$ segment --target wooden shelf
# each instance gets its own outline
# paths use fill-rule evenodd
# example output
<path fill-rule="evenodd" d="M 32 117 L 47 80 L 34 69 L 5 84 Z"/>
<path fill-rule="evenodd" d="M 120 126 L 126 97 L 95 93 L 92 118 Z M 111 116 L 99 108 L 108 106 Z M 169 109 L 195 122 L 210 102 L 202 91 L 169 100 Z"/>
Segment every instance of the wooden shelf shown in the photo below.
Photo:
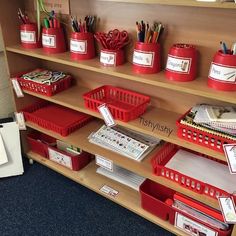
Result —
<path fill-rule="evenodd" d="M 98 1 L 107 2 L 119 2 L 128 3 L 155 4 L 167 5 L 180 6 L 198 7 L 217 8 L 236 9 L 236 4 L 233 2 L 198 2 L 195 0 L 100 0 Z"/>
<path fill-rule="evenodd" d="M 97 154 L 105 157 L 111 160 L 116 164 L 120 166 L 136 173 L 144 177 L 152 180 L 184 194 L 213 207 L 219 209 L 218 201 L 204 195 L 198 194 L 190 190 L 184 188 L 180 186 L 180 185 L 162 177 L 157 176 L 152 173 L 151 159 L 158 149 L 159 147 L 151 152 L 142 162 L 138 162 L 123 156 L 116 153 L 93 144 L 88 141 L 88 136 L 93 132 L 99 129 L 103 123 L 98 120 L 94 120 L 85 126 L 66 137 L 62 137 L 62 136 L 52 131 L 43 128 L 37 125 L 30 122 L 26 122 L 26 125 L 31 128 L 39 131 L 66 142 L 67 143 L 74 145 L 92 154 Z"/>
<path fill-rule="evenodd" d="M 153 136 L 157 137 L 165 141 L 173 143 L 198 152 L 204 153 L 208 155 L 216 158 L 220 160 L 227 161 L 224 155 L 208 148 L 203 147 L 181 139 L 177 137 L 177 128 L 175 124 L 176 120 L 182 115 L 180 114 L 164 110 L 159 108 L 155 108 L 150 106 L 147 110 L 141 117 L 135 120 L 125 123 L 127 122 L 116 121 L 116 123 L 124 127 L 128 128 Z M 101 115 L 99 113 L 91 111 L 85 108 L 82 95 L 89 90 L 87 88 L 79 87 L 74 86 L 66 90 L 51 97 L 44 96 L 33 92 L 25 91 L 24 92 L 33 96 L 70 108 L 93 116 L 102 119 Z M 154 126 L 151 126 L 151 124 L 155 125 L 159 125 L 159 129 L 153 129 Z M 164 131 L 161 130 L 161 127 L 167 127 Z M 168 134 L 172 131 L 170 135 Z"/>
<path fill-rule="evenodd" d="M 141 83 L 155 86 L 168 89 L 179 92 L 203 97 L 217 100 L 230 103 L 236 103 L 236 97 L 234 92 L 217 91 L 207 87 L 207 78 L 200 77 L 193 81 L 189 82 L 176 82 L 170 81 L 166 79 L 163 71 L 157 74 L 145 75 L 139 75 L 132 72 L 132 65 L 129 63 L 114 68 L 108 67 L 103 67 L 97 58 L 92 60 L 84 61 L 77 62 L 72 60 L 69 52 L 53 55 L 45 54 L 42 49 L 27 50 L 23 48 L 19 45 L 9 47 L 5 47 L 7 51 L 41 59 L 54 62 L 59 63 L 70 66 L 95 72 L 117 77 L 124 79 Z"/>

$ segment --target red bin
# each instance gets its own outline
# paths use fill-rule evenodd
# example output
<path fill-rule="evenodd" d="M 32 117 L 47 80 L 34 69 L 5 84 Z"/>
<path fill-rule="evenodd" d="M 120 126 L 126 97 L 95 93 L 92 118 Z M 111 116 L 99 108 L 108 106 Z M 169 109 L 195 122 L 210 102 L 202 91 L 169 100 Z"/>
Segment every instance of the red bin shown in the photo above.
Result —
<path fill-rule="evenodd" d="M 220 49 L 214 56 L 213 61 L 211 65 L 208 77 L 208 86 L 215 89 L 219 90 L 230 91 L 236 91 L 236 55 L 226 54 L 224 54 Z"/>
<path fill-rule="evenodd" d="M 187 44 L 175 44 L 170 48 L 167 60 L 165 74 L 167 79 L 175 81 L 183 82 L 190 81 L 194 80 L 196 78 L 197 64 L 197 51 L 195 47 L 195 46 Z"/>
<path fill-rule="evenodd" d="M 93 34 L 89 32 L 85 33 L 79 32 L 72 32 L 70 40 L 70 46 L 71 58 L 75 60 L 85 60 L 94 58 L 95 56 L 94 38 Z"/>
<path fill-rule="evenodd" d="M 135 73 L 146 74 L 150 74 L 159 72 L 161 68 L 160 67 L 160 44 L 158 43 L 150 43 L 136 42 L 133 55 L 133 70 Z"/>
<path fill-rule="evenodd" d="M 42 40 L 43 48 L 44 52 L 51 54 L 52 53 L 61 53 L 66 51 L 65 39 L 64 36 L 63 29 L 61 28 L 43 28 L 42 35 Z"/>
<path fill-rule="evenodd" d="M 114 50 L 108 49 L 101 49 L 100 56 L 100 62 L 105 66 L 116 66 L 121 65 L 125 62 L 125 58 L 124 51 L 123 49 Z"/>
<path fill-rule="evenodd" d="M 22 24 L 20 27 L 20 32 L 21 44 L 24 48 L 31 49 L 38 48 L 42 46 L 41 41 L 41 37 L 39 40 L 38 35 L 37 25 L 35 23 L 31 23 L 29 24 Z"/>

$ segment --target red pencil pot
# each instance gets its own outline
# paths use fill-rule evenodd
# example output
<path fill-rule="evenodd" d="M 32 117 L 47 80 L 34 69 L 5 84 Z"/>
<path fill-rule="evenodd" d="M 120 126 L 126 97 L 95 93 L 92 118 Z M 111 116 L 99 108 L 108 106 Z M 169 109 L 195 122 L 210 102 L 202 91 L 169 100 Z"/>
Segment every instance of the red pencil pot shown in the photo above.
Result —
<path fill-rule="evenodd" d="M 49 53 L 61 53 L 66 51 L 65 39 L 64 36 L 63 29 L 61 28 L 43 28 L 42 35 L 42 40 L 43 48 L 44 52 Z"/>
<path fill-rule="evenodd" d="M 94 37 L 92 33 L 88 32 L 89 33 L 72 32 L 70 42 L 70 46 L 71 58 L 75 60 L 85 60 L 94 58 L 95 56 Z"/>
<path fill-rule="evenodd" d="M 197 62 L 197 52 L 196 48 L 192 45 L 186 44 L 175 44 L 170 48 L 167 60 L 165 74 L 167 79 L 175 81 L 183 82 L 190 81 L 194 80 L 196 78 Z"/>
<path fill-rule="evenodd" d="M 214 56 L 213 61 L 211 65 L 208 77 L 208 86 L 218 90 L 231 91 L 236 91 L 236 55 L 226 54 L 222 53 L 220 49 Z"/>
<path fill-rule="evenodd" d="M 38 34 L 37 25 L 34 23 L 30 23 L 32 24 L 23 24 L 20 26 L 20 30 L 21 44 L 24 48 L 31 49 L 38 48 L 42 46 L 41 41 L 41 37 L 39 40 L 38 38 Z"/>
<path fill-rule="evenodd" d="M 100 56 L 100 62 L 105 66 L 117 66 L 123 64 L 125 62 L 125 58 L 124 51 L 123 49 L 116 50 L 106 49 L 101 49 Z"/>
<path fill-rule="evenodd" d="M 136 73 L 145 74 L 149 74 L 156 73 L 160 71 L 160 44 L 156 43 L 148 43 L 136 42 L 133 55 L 133 71 Z"/>

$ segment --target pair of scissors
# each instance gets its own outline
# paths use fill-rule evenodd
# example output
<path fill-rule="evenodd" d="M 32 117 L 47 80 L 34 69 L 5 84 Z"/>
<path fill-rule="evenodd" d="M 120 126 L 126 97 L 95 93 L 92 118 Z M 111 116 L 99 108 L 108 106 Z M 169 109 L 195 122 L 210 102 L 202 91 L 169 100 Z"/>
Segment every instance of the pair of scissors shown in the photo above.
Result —
<path fill-rule="evenodd" d="M 128 34 L 128 32 L 124 30 L 122 31 L 117 30 L 119 29 L 115 29 L 108 32 L 108 39 L 107 39 L 110 44 L 111 44 L 110 46 L 114 49 L 119 49 L 126 45 L 129 41 Z"/>

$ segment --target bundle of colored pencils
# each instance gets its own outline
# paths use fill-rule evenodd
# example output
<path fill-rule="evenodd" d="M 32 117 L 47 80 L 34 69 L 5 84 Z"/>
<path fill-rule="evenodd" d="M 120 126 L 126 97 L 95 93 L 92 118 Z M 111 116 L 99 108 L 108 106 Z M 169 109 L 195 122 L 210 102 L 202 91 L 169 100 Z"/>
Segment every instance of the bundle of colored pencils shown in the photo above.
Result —
<path fill-rule="evenodd" d="M 72 31 L 75 32 L 92 32 L 90 33 L 94 32 L 95 25 L 96 19 L 96 17 L 94 16 L 87 16 L 85 17 L 83 23 L 81 19 L 80 19 L 78 23 L 77 18 L 78 17 L 75 17 L 71 16 L 71 23 Z"/>
<path fill-rule="evenodd" d="M 138 42 L 149 43 L 157 43 L 160 37 L 164 30 L 164 26 L 160 23 L 154 22 L 153 26 L 149 26 L 149 24 L 147 21 L 146 25 L 142 20 L 141 23 L 137 22 L 136 22 L 137 40 Z"/>

